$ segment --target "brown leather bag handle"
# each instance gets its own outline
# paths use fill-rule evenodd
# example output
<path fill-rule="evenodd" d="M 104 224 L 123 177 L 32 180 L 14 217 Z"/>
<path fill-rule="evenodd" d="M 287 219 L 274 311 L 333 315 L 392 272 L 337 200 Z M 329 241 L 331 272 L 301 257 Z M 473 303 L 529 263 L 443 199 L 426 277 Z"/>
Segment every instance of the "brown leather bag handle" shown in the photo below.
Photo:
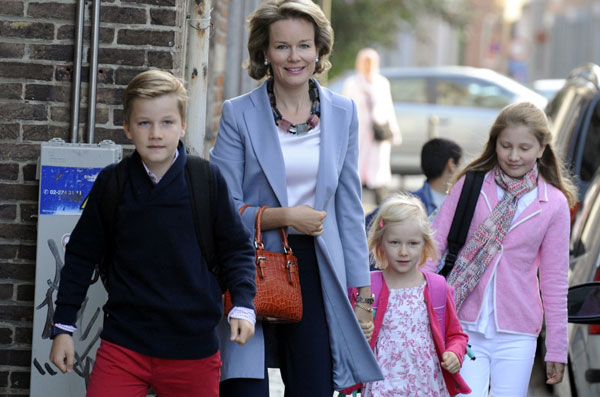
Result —
<path fill-rule="evenodd" d="M 261 231 L 262 215 L 265 209 L 270 208 L 269 206 L 263 206 L 259 208 L 256 214 L 255 225 L 255 239 L 254 243 L 256 248 L 264 249 L 264 245 L 262 241 L 262 233 Z M 288 241 L 287 236 L 283 227 L 280 227 L 280 232 L 284 249 L 284 254 L 292 254 L 293 252 L 290 246 Z M 240 216 L 244 211 L 244 210 L 251 205 L 246 204 L 239 209 Z"/>

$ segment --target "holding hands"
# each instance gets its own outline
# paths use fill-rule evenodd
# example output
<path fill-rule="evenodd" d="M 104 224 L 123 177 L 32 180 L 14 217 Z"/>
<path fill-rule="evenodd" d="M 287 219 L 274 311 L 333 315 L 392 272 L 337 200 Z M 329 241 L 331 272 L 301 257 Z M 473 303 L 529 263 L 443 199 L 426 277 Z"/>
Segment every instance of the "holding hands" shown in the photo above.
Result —
<path fill-rule="evenodd" d="M 374 325 L 373 318 L 371 313 L 363 309 L 357 305 L 355 308 L 355 314 L 362 330 L 367 340 L 370 341 L 374 331 Z"/>
<path fill-rule="evenodd" d="M 372 302 L 365 302 L 365 297 L 371 297 L 371 291 L 370 287 L 358 287 L 358 290 L 357 301 L 354 308 L 356 317 L 363 332 L 367 340 L 370 341 L 374 331 L 373 311 L 372 306 Z M 363 297 L 362 302 L 358 300 L 359 297 Z"/>

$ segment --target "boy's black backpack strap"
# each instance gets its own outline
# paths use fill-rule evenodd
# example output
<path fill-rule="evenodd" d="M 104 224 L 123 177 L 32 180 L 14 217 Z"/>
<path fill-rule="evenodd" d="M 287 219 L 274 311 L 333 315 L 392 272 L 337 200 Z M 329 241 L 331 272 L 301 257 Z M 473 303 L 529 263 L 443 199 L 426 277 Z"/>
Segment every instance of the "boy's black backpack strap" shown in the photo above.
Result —
<path fill-rule="evenodd" d="M 440 274 L 446 278 L 452 269 L 457 258 L 458 253 L 465 243 L 467 234 L 471 223 L 481 188 L 485 175 L 485 171 L 468 171 L 465 176 L 465 180 L 461 192 L 447 239 L 448 240 L 447 251 L 443 268 L 441 269 Z"/>
<path fill-rule="evenodd" d="M 198 156 L 188 155 L 185 169 L 186 171 L 186 178 L 190 191 L 195 228 L 200 248 L 210 270 L 215 276 L 222 290 L 225 291 L 225 284 L 224 275 L 215 255 L 214 246 L 212 212 L 211 210 L 214 203 L 214 183 L 210 163 L 206 160 Z"/>
<path fill-rule="evenodd" d="M 104 243 L 105 245 L 103 258 L 98 266 L 96 274 L 91 282 L 96 282 L 99 276 L 106 288 L 107 279 L 106 278 L 107 270 L 113 258 L 115 247 L 114 241 L 116 222 L 117 209 L 119 200 L 123 193 L 126 179 L 127 179 L 127 168 L 130 156 L 126 156 L 115 166 L 107 181 L 100 201 L 100 205 L 99 209 L 104 229 Z"/>

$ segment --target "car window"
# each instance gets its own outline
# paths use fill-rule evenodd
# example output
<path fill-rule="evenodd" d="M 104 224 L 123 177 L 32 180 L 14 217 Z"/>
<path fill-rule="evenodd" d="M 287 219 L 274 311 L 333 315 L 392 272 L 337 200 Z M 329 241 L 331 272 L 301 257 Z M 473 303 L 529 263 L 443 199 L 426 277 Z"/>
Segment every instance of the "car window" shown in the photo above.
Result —
<path fill-rule="evenodd" d="M 596 200 L 600 191 L 600 175 L 597 175 L 595 180 L 590 185 L 580 206 L 578 206 L 578 210 L 571 228 L 571 235 L 570 248 L 573 255 L 577 257 L 585 253 L 585 248 L 581 240 L 584 227 L 589 219 L 592 219 L 590 213 L 600 201 L 600 200 Z M 589 224 L 586 229 L 586 239 L 589 240 L 589 231 L 591 227 Z"/>
<path fill-rule="evenodd" d="M 597 154 L 600 153 L 600 118 L 599 114 L 600 108 L 600 104 L 597 104 L 588 128 L 586 139 L 583 150 L 580 173 L 581 180 L 589 183 L 600 165 L 600 156 Z"/>
<path fill-rule="evenodd" d="M 467 78 L 438 78 L 436 85 L 436 102 L 441 105 L 452 106 L 463 106 L 489 108 L 501 108 L 513 102 L 513 95 L 503 88 L 491 83 L 482 80 Z"/>
<path fill-rule="evenodd" d="M 579 131 L 577 127 L 583 109 L 585 109 L 585 104 L 588 100 L 587 95 L 582 95 L 578 93 L 575 86 L 571 86 L 560 91 L 554 99 L 548 106 L 546 110 L 550 123 L 553 136 L 553 144 L 559 156 L 567 165 L 574 172 L 573 156 Z"/>
<path fill-rule="evenodd" d="M 423 104 L 428 102 L 427 99 L 427 83 L 426 79 L 417 77 L 413 78 L 396 78 L 390 77 L 391 94 L 394 102 L 415 103 Z"/>
<path fill-rule="evenodd" d="M 562 89 L 554 95 L 553 99 L 549 102 L 545 110 L 548 118 L 551 123 L 557 118 L 561 105 L 565 99 L 566 94 L 570 90 Z"/>
<path fill-rule="evenodd" d="M 576 249 L 575 255 L 578 256 L 584 254 L 589 248 L 593 246 L 594 241 L 596 234 L 596 230 L 597 224 L 593 220 L 599 216 L 600 206 L 600 199 L 596 198 L 591 205 L 585 224 L 582 229 L 580 237 L 577 242 L 579 246 Z"/>

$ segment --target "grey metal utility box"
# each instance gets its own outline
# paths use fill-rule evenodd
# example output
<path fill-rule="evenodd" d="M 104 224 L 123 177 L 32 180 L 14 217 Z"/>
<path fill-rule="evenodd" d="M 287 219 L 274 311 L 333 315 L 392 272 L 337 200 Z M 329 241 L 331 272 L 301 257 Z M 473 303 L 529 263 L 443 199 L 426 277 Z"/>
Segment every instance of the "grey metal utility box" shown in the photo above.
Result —
<path fill-rule="evenodd" d="M 78 314 L 77 329 L 73 336 L 75 344 L 75 364 L 73 373 L 63 375 L 49 360 L 51 344 L 49 333 L 58 287 L 60 271 L 64 264 L 64 250 L 69 237 L 81 214 L 86 199 L 99 171 L 107 165 L 122 160 L 122 148 L 111 141 L 104 141 L 98 144 L 88 144 L 66 143 L 59 138 L 41 144 L 41 154 L 39 164 L 40 189 L 39 196 L 37 249 L 31 373 L 30 397 L 80 397 L 85 395 L 86 388 L 99 342 L 99 336 L 102 326 L 102 307 L 106 300 L 106 293 L 102 284 L 98 282 L 91 285 L 88 291 L 87 298 Z"/>

